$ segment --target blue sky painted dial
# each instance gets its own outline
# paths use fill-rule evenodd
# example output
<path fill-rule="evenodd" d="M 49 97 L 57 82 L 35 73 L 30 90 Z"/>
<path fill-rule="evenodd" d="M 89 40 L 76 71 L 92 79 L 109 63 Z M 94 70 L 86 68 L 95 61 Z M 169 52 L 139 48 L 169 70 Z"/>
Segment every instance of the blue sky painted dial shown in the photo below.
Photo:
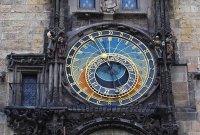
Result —
<path fill-rule="evenodd" d="M 153 55 L 149 49 L 144 43 L 133 36 L 123 32 L 111 30 L 105 30 L 92 33 L 85 36 L 75 43 L 68 53 L 66 61 L 66 76 L 70 85 L 77 94 L 78 95 L 89 102 L 99 105 L 125 105 L 135 101 L 141 98 L 144 94 L 148 92 L 154 80 L 156 72 L 156 67 Z"/>

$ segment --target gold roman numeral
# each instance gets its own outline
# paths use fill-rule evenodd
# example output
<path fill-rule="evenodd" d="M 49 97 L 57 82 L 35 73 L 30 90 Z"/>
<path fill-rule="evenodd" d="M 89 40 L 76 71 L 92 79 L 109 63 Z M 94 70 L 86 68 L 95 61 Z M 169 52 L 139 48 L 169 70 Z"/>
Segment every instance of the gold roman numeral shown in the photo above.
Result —
<path fill-rule="evenodd" d="M 102 31 L 98 31 L 99 36 L 102 36 Z"/>

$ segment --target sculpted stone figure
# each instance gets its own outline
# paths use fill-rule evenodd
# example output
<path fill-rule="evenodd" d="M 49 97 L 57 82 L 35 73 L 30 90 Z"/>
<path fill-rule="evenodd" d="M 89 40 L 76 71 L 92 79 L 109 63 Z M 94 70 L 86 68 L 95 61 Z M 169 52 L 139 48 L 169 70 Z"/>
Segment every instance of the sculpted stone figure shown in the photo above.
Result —
<path fill-rule="evenodd" d="M 154 41 L 155 45 L 154 48 L 156 53 L 159 59 L 160 58 L 162 57 L 161 43 L 161 42 L 160 38 L 157 34 L 157 36 L 155 36 Z"/>
<path fill-rule="evenodd" d="M 168 34 L 166 40 L 166 47 L 167 51 L 166 49 L 167 54 L 167 58 L 170 59 L 171 59 L 174 53 L 174 44 L 176 43 L 176 39 L 172 34 Z"/>
<path fill-rule="evenodd" d="M 50 30 L 47 34 L 48 39 L 49 41 L 47 49 L 49 56 L 53 56 L 53 54 L 57 48 L 58 52 L 58 56 L 61 57 L 65 55 L 66 47 L 65 43 L 66 41 L 64 32 L 61 32 L 57 35 L 59 36 L 54 36 L 56 35 L 52 32 Z"/>
<path fill-rule="evenodd" d="M 102 0 L 102 5 L 101 3 L 102 10 L 103 12 L 112 13 L 116 12 L 116 11 L 118 8 L 118 4 L 117 0 Z"/>

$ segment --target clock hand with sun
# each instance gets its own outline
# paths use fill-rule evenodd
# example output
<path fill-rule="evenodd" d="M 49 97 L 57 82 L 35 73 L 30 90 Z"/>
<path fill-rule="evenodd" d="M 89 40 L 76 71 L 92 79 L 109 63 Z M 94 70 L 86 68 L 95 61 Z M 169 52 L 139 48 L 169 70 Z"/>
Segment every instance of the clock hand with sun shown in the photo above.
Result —
<path fill-rule="evenodd" d="M 116 94 L 119 94 L 119 89 L 116 88 L 115 79 L 116 77 L 116 81 L 121 85 L 121 81 L 120 83 L 119 79 L 115 73 L 114 74 L 115 71 L 111 65 L 109 60 L 108 62 L 108 58 L 109 56 L 105 53 L 104 52 L 101 56 L 102 59 L 104 59 L 108 66 L 108 69 L 113 81 L 112 81 L 114 89 L 116 90 Z"/>
<path fill-rule="evenodd" d="M 110 48 L 110 43 L 109 46 L 109 50 L 107 53 L 107 48 L 104 41 L 102 42 L 104 44 L 102 44 L 101 43 L 99 40 L 99 45 L 100 43 L 103 48 L 104 48 L 105 53 L 103 53 L 101 54 L 101 58 L 106 62 L 108 66 L 110 71 L 109 71 L 113 81 L 112 80 L 114 89 L 116 89 L 116 94 L 119 94 L 119 89 L 116 88 L 115 79 L 116 78 L 118 83 L 121 85 L 121 81 L 120 83 L 119 79 L 116 74 L 114 74 L 112 67 L 112 65 L 109 60 Z M 91 35 L 90 39 L 98 46 L 98 45 L 95 41 L 95 40 Z M 98 48 L 100 49 L 99 46 Z"/>
<path fill-rule="evenodd" d="M 110 69 L 110 74 L 113 80 L 113 85 L 114 89 L 116 89 L 116 93 L 120 93 L 119 92 L 116 88 L 115 81 L 114 76 L 115 75 L 115 77 L 116 77 L 119 84 L 121 85 L 121 83 L 115 74 L 113 73 L 112 69 L 113 71 L 112 66 L 112 64 L 111 66 L 109 59 L 108 61 L 109 57 L 108 55 L 110 52 L 107 54 L 107 49 L 105 44 L 104 41 L 102 45 L 100 41 L 98 41 L 99 43 L 104 49 L 103 49 L 105 53 L 102 53 L 102 51 L 96 42 L 95 38 L 91 36 L 88 37 L 92 40 L 90 41 L 92 41 L 96 44 L 99 50 L 102 54 L 101 53 L 101 58 L 106 62 L 109 68 L 107 69 Z M 110 48 L 110 45 L 109 46 Z"/>

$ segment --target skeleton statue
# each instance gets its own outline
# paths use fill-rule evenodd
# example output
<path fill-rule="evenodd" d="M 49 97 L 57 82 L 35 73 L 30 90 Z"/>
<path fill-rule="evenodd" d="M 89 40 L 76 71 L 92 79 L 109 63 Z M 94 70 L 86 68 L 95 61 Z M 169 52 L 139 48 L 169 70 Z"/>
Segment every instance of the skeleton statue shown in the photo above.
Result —
<path fill-rule="evenodd" d="M 115 13 L 118 7 L 118 3 L 117 0 L 103 0 L 101 4 L 102 10 L 103 12 L 112 13 L 113 15 L 114 11 Z"/>
<path fill-rule="evenodd" d="M 48 49 L 48 53 L 52 53 L 55 49 L 55 42 L 56 38 L 55 40 L 55 34 L 51 31 L 50 30 L 47 34 L 47 35 L 49 42 L 47 49 Z"/>
<path fill-rule="evenodd" d="M 162 51 L 160 45 L 161 45 L 161 41 L 159 36 L 157 35 L 154 39 L 155 46 L 154 47 L 156 53 L 159 59 L 160 58 L 162 57 Z"/>

